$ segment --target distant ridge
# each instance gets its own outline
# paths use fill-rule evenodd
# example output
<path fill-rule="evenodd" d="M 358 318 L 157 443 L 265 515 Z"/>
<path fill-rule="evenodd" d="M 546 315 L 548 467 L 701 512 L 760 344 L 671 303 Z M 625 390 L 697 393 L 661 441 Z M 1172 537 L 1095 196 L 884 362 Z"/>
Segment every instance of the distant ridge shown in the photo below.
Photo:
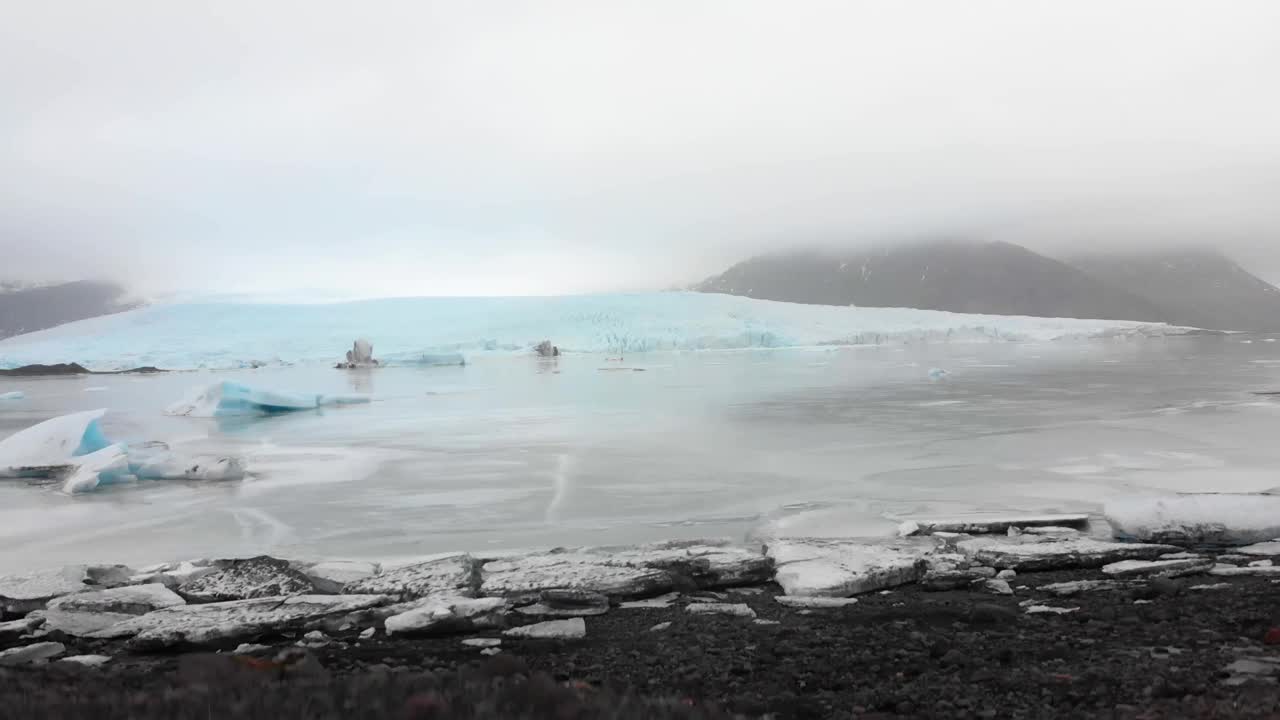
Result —
<path fill-rule="evenodd" d="M 1156 304 L 1098 280 L 1080 270 L 1012 244 L 944 241 L 857 251 L 799 251 L 757 257 L 735 265 L 727 271 L 696 286 L 696 290 L 800 303 L 876 307 L 907 307 L 969 313 L 1152 321 L 1163 314 Z"/>
<path fill-rule="evenodd" d="M 79 281 L 65 284 L 20 288 L 6 287 L 5 291 L 0 293 L 0 339 L 53 327 L 66 323 L 123 311 L 137 306 L 124 300 L 124 289 L 112 283 L 89 281 Z"/>
<path fill-rule="evenodd" d="M 843 251 L 807 250 L 759 256 L 743 262 L 695 286 L 693 290 L 796 303 L 874 307 L 903 307 L 969 313 L 1163 322 L 1219 330 L 1280 331 L 1280 291 L 1213 250 L 1082 257 L 1064 263 L 1010 243 L 941 241 L 880 248 Z"/>
<path fill-rule="evenodd" d="M 1072 265 L 1111 285 L 1124 288 L 1161 307 L 1161 320 L 1180 324 L 1226 330 L 1241 330 L 1263 332 L 1280 332 L 1280 289 L 1253 275 L 1230 259 L 1215 251 L 1199 249 L 1068 258 Z"/>

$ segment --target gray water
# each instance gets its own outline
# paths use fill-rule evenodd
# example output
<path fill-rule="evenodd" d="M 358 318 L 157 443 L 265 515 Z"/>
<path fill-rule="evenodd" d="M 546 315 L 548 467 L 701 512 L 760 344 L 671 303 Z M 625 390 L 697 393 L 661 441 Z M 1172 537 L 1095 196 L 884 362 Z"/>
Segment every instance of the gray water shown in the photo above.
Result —
<path fill-rule="evenodd" d="M 146 482 L 75 496 L 14 480 L 0 486 L 0 572 L 88 560 L 132 563 L 265 552 L 291 557 L 394 559 L 454 550 L 484 551 L 539 546 L 627 543 L 678 537 L 741 536 L 761 529 L 803 534 L 876 535 L 890 533 L 901 515 L 985 510 L 1096 511 L 1107 498 L 1125 494 L 1197 490 L 1246 491 L 1280 487 L 1280 403 L 1249 392 L 1280 387 L 1280 342 L 1236 336 L 1025 344 L 936 344 L 901 347 L 651 354 L 614 362 L 599 356 L 481 358 L 464 368 L 386 368 L 357 372 L 308 367 L 136 376 L 0 380 L 0 391 L 24 390 L 26 400 L 0 403 L 0 437 L 60 413 L 109 407 L 104 426 L 112 440 L 166 440 L 186 453 L 235 453 L 247 457 L 252 477 L 231 483 Z M 232 421 L 166 417 L 161 410 L 193 387 L 224 379 L 278 390 L 372 394 L 374 403 L 268 418 Z M 929 380 L 933 366 L 951 371 L 943 381 Z"/>

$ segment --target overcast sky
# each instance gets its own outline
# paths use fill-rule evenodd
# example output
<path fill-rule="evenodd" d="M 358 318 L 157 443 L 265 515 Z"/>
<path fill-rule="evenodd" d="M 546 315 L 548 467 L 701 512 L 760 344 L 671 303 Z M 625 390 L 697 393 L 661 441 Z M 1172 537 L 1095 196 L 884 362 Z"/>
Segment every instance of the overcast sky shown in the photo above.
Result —
<path fill-rule="evenodd" d="M 292 0 L 148 0 L 11 2 L 0 21 L 0 278 L 116 277 L 147 293 L 178 289 L 241 291 L 320 287 L 363 294 L 525 294 L 663 287 L 696 280 L 754 252 L 816 241 L 849 243 L 941 235 L 1006 240 L 1053 252 L 1138 245 L 1199 243 L 1222 247 L 1269 279 L 1280 279 L 1280 1 L 881 1 L 425 1 L 345 3 Z"/>

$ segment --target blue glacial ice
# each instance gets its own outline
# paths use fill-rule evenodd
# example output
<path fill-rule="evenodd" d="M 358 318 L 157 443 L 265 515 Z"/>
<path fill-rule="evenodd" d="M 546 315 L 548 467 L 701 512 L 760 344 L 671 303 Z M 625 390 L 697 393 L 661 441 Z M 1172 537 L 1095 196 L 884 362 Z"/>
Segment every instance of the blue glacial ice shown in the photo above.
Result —
<path fill-rule="evenodd" d="M 207 386 L 193 389 L 187 397 L 169 406 L 166 411 L 168 415 L 197 417 L 259 416 L 315 409 L 326 406 L 367 403 L 371 400 L 366 396 L 293 393 L 259 389 L 238 383 L 224 381 Z"/>
<path fill-rule="evenodd" d="M 138 480 L 223 480 L 242 479 L 245 474 L 244 462 L 234 457 L 189 458 L 174 454 L 164 442 L 147 442 L 128 444 L 110 442 L 102 431 L 100 421 L 106 411 L 100 409 L 56 417 L 20 431 L 0 441 L 0 478 L 62 480 L 62 490 L 69 494 L 88 492 L 103 486 Z"/>
<path fill-rule="evenodd" d="M 0 477 L 15 478 L 53 477 L 72 470 L 80 464 L 77 458 L 97 452 L 110 446 L 101 429 L 99 422 L 107 410 L 99 409 L 56 417 L 20 431 L 0 441 Z"/>
<path fill-rule="evenodd" d="M 9 392 L 0 393 L 0 401 L 15 401 L 25 399 L 25 393 L 21 391 L 11 391 Z"/>
<path fill-rule="evenodd" d="M 1134 322 L 974 315 L 910 309 L 812 306 L 712 294 L 673 292 L 659 293 L 519 298 L 403 298 L 320 304 L 238 303 L 215 299 L 156 305 L 0 341 L 0 367 L 73 360 L 98 371 L 151 365 L 169 369 L 226 369 L 271 364 L 340 362 L 353 337 L 368 337 L 377 347 L 383 364 L 456 364 L 476 353 L 530 353 L 537 343 L 548 338 L 565 353 L 605 353 L 613 355 L 643 352 L 940 342 L 1034 341 L 1175 334 L 1183 331 L 1166 325 Z"/>

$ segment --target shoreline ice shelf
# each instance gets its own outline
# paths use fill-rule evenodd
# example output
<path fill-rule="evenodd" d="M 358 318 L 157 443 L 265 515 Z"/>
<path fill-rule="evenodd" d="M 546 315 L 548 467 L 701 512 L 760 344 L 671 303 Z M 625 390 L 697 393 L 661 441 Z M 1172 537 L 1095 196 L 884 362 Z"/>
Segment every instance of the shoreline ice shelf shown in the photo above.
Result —
<path fill-rule="evenodd" d="M 509 298 L 401 298 L 329 304 L 254 304 L 210 301 L 157 305 L 70 324 L 0 341 L 0 369 L 46 362 L 76 361 L 95 371 L 148 366 L 170 369 L 226 369 L 273 364 L 336 362 L 353 337 L 370 337 L 379 349 L 379 358 L 390 364 L 437 364 L 442 356 L 459 362 L 462 355 L 528 353 L 541 340 L 552 337 L 563 352 L 621 354 L 645 352 L 949 342 L 1047 341 L 1073 339 L 1146 337 L 1183 334 L 1186 328 L 1137 322 L 974 315 L 912 309 L 811 306 L 712 294 L 675 292 L 642 294 Z"/>

